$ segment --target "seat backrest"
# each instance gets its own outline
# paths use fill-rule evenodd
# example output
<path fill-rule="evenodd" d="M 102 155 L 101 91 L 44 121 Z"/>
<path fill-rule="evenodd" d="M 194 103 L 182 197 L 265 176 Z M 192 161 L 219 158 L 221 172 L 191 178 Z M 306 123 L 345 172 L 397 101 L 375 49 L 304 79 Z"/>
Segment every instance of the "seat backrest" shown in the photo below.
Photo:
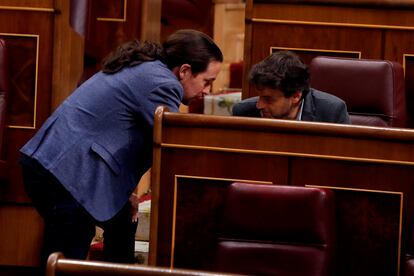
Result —
<path fill-rule="evenodd" d="M 111 275 L 115 276 L 152 275 L 187 276 L 215 276 L 219 275 L 226 276 L 234 275 L 235 274 L 217 273 L 213 273 L 195 270 L 175 269 L 137 265 L 92 261 L 75 260 L 71 259 L 65 259 L 62 253 L 57 252 L 51 254 L 48 259 L 47 265 L 46 276 L 95 276 L 93 275 L 100 276 Z"/>
<path fill-rule="evenodd" d="M 215 263 L 215 270 L 224 272 L 241 273 L 252 275 L 320 275 L 330 275 L 334 238 L 334 214 L 333 195 L 331 191 L 322 189 L 290 186 L 232 183 L 229 189 L 225 204 Z"/>
<path fill-rule="evenodd" d="M 3 154 L 4 150 L 4 131 L 6 123 L 5 117 L 6 113 L 6 107 L 7 99 L 9 91 L 9 75 L 8 68 L 7 51 L 6 44 L 4 40 L 0 39 L 0 159 L 4 158 Z"/>
<path fill-rule="evenodd" d="M 401 273 L 401 275 L 408 276 L 414 276 L 414 237 L 412 229 L 412 223 L 408 222 L 409 226 L 408 228 L 406 242 L 404 245 L 405 255 L 403 260 L 403 264 L 402 269 L 403 267 L 403 273 Z"/>
<path fill-rule="evenodd" d="M 238 61 L 240 62 L 234 62 L 229 65 L 229 87 L 232 88 L 242 88 L 243 80 L 243 72 L 244 62 L 242 61 Z"/>
<path fill-rule="evenodd" d="M 404 276 L 414 276 L 414 258 L 410 257 L 406 257 L 404 264 Z"/>
<path fill-rule="evenodd" d="M 387 127 L 406 127 L 407 114 L 406 109 L 404 76 L 403 69 L 401 65 L 395 62 L 383 60 L 375 60 L 329 57 L 317 57 L 312 60 L 310 65 L 311 81 L 311 86 L 316 89 L 336 95 L 346 102 L 351 119 L 352 124 Z"/>

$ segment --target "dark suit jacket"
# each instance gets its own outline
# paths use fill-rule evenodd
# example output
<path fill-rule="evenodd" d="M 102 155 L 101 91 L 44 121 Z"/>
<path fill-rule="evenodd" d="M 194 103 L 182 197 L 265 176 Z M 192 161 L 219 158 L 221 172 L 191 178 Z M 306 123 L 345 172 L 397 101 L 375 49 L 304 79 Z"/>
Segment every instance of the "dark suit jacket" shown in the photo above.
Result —
<path fill-rule="evenodd" d="M 331 123 L 340 123 L 349 124 L 350 120 L 345 102 L 339 98 L 333 95 L 313 89 L 310 89 L 309 93 L 306 95 L 302 113 L 302 121 L 326 122 Z M 260 111 L 256 107 L 258 97 L 252 97 L 242 101 L 233 106 L 232 112 L 234 116 L 257 117 L 261 117 Z"/>

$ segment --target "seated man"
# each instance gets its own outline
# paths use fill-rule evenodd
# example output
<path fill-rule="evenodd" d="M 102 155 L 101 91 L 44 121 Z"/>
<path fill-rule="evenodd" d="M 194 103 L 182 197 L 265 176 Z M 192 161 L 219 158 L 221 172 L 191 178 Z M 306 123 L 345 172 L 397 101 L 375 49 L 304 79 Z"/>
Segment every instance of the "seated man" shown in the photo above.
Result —
<path fill-rule="evenodd" d="M 249 82 L 259 91 L 259 96 L 243 100 L 234 106 L 232 111 L 234 116 L 243 116 L 284 119 L 349 124 L 350 120 L 345 102 L 337 97 L 308 87 L 310 78 L 307 66 L 302 62 L 298 56 L 291 52 L 287 51 L 283 51 L 274 53 L 262 61 L 253 66 L 249 75 Z"/>

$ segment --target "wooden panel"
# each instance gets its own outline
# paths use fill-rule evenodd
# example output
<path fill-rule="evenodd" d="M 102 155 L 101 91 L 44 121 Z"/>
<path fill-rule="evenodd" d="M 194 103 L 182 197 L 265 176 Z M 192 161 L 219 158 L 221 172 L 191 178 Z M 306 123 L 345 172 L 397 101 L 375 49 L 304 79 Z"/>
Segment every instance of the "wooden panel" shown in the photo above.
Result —
<path fill-rule="evenodd" d="M 101 0 L 99 5 L 94 5 L 97 18 L 96 19 L 100 21 L 122 20 L 126 20 L 126 14 L 125 14 L 127 7 L 127 1 L 125 0 Z"/>
<path fill-rule="evenodd" d="M 235 180 L 254 181 L 267 180 L 271 177 L 274 182 L 284 184 L 288 183 L 287 164 L 287 160 L 283 158 L 279 158 L 277 163 L 271 161 L 270 157 L 252 157 L 251 162 L 260 163 L 263 161 L 269 161 L 259 168 L 246 166 L 245 162 L 238 162 L 244 160 L 237 154 L 223 154 L 212 152 L 201 152 L 197 155 L 194 155 L 191 150 L 187 150 L 165 149 L 162 154 L 163 158 L 162 164 L 163 172 L 166 174 L 162 181 L 165 181 L 165 186 L 160 194 L 160 209 L 173 210 L 174 184 L 176 177 L 187 178 L 185 177 L 196 178 L 200 176 L 211 179 L 220 178 L 225 174 L 227 179 Z M 167 227 L 163 227 L 158 230 L 165 233 L 160 235 L 162 237 L 159 242 L 166 245 L 170 245 L 172 241 L 171 228 Z M 171 226 L 173 222 L 169 212 L 160 212 L 160 220 L 167 223 Z M 169 246 L 166 246 L 163 256 L 170 256 Z M 187 160 L 191 158 L 192 162 L 177 162 L 177 160 Z M 171 259 L 166 259 L 164 264 L 169 263 Z M 204 211 L 208 211 L 208 206 L 204 206 Z M 232 164 L 230 170 L 227 164 Z M 176 165 L 170 167 L 171 162 Z M 183 239 L 182 234 L 178 238 Z M 153 224 L 152 218 L 150 223 Z M 190 249 L 186 247 L 184 250 Z"/>
<path fill-rule="evenodd" d="M 134 39 L 145 40 L 159 41 L 160 33 L 161 0 L 103 0 L 90 0 L 88 10 L 89 10 L 86 34 L 85 37 L 85 71 L 83 76 L 81 82 L 87 79 L 96 72 L 100 70 L 101 61 L 105 57 L 119 45 L 123 43 Z"/>
<path fill-rule="evenodd" d="M 252 39 L 254 42 L 252 46 L 253 57 L 257 59 L 260 55 L 265 57 L 270 54 L 270 47 L 285 47 L 323 51 L 341 54 L 341 52 L 357 52 L 362 53 L 362 58 L 371 58 L 380 54 L 381 49 L 379 43 L 382 39 L 382 32 L 378 30 L 370 30 L 358 29 L 351 33 L 345 29 L 334 27 L 320 27 L 298 26 L 293 26 L 281 24 L 277 24 L 257 23 L 253 28 L 253 34 Z M 305 41 L 301 39 L 304 36 L 314 37 Z M 286 36 L 281 36 L 280 33 L 290 33 Z M 365 39 L 369 35 L 371 40 L 367 41 Z"/>
<path fill-rule="evenodd" d="M 271 47 L 271 52 L 284 51 L 292 51 L 296 53 L 302 60 L 305 64 L 310 64 L 310 63 L 315 56 L 323 56 L 336 57 L 353 58 L 357 58 L 357 59 L 361 58 L 361 52 L 357 51 L 353 51 L 333 50 L 312 49 L 302 48 L 279 47 Z"/>
<path fill-rule="evenodd" d="M 289 49 L 297 53 L 305 62 L 309 64 L 312 58 L 319 55 L 326 55 L 344 57 L 371 58 L 375 58 L 381 55 L 381 50 L 380 46 L 383 39 L 383 33 L 379 30 L 356 29 L 351 32 L 347 29 L 335 27 L 290 25 L 283 24 L 261 23 L 255 23 L 252 29 L 252 42 L 250 53 L 250 57 L 253 64 L 263 59 L 276 49 Z M 247 94 L 243 89 L 243 97 L 248 97 L 258 95 L 255 93 Z M 365 38 L 369 36 L 369 41 Z M 306 41 L 302 37 L 307 37 Z"/>
<path fill-rule="evenodd" d="M 6 149 L 5 158 L 9 164 L 8 178 L 0 184 L 0 201 L 1 225 L 8 225 L 7 230 L 2 228 L 0 238 L 0 248 L 0 265 L 25 266 L 38 266 L 41 221 L 31 206 L 23 186 L 20 167 L 18 161 L 20 156 L 19 150 L 35 133 L 51 113 L 73 90 L 77 85 L 82 72 L 83 64 L 84 40 L 69 26 L 70 12 L 70 1 L 62 0 L 0 0 L 0 36 L 6 40 L 9 50 L 11 88 L 5 144 Z M 94 1 L 88 9 L 94 18 L 89 24 L 89 37 L 92 41 L 87 50 L 98 61 L 119 43 L 134 38 L 159 39 L 160 0 L 104 0 Z M 24 230 L 25 238 L 17 237 L 15 233 L 20 234 Z M 13 249 L 11 243 L 15 243 Z"/>
<path fill-rule="evenodd" d="M 51 84 L 50 80 L 52 68 L 52 61 L 50 57 L 53 52 L 52 40 L 53 28 L 53 13 L 29 13 L 25 12 L 25 24 L 11 24 L 21 13 L 17 11 L 0 10 L 0 26 L 1 24 L 0 34 L 10 45 L 10 64 L 10 73 L 11 87 L 10 96 L 11 104 L 8 110 L 8 124 L 20 127 L 28 127 L 35 128 L 37 123 L 34 119 L 43 122 L 50 112 L 50 104 Z M 34 113 L 37 108 L 38 113 Z"/>
<path fill-rule="evenodd" d="M 135 38 L 140 38 L 141 32 L 141 17 L 135 15 L 142 14 L 141 1 L 137 0 L 122 1 L 112 0 L 103 1 L 97 0 L 91 0 L 89 11 L 90 10 L 88 26 L 86 34 L 85 49 L 86 54 L 96 59 L 98 62 L 110 52 L 115 49 L 117 45 Z M 125 7 L 126 11 L 125 17 L 123 13 Z"/>
<path fill-rule="evenodd" d="M 230 67 L 231 63 L 239 62 L 243 60 L 244 27 L 245 4 L 240 1 L 237 3 L 216 3 L 214 5 L 214 34 L 213 38 L 222 51 L 224 59 L 222 69 L 213 84 L 212 92 L 216 92 L 231 87 L 232 88 L 241 88 L 241 86 L 238 87 L 230 86 Z"/>
<path fill-rule="evenodd" d="M 335 275 L 397 275 L 414 226 L 414 176 L 412 172 L 414 164 L 414 131 L 406 130 L 264 119 L 166 113 L 160 114 L 158 109 L 154 131 L 155 135 L 154 162 L 152 172 L 153 193 L 150 246 L 150 263 L 165 266 L 211 269 L 211 262 L 202 259 L 200 250 L 210 257 L 214 255 L 211 245 L 214 241 L 214 234 L 223 198 L 221 196 L 230 180 L 250 180 L 300 186 L 321 186 L 333 189 L 336 195 L 337 229 L 336 267 Z M 197 230 L 203 222 L 209 231 Z M 196 248 L 190 249 L 196 243 Z"/>
<path fill-rule="evenodd" d="M 35 127 L 35 101 L 37 94 L 37 73 L 38 61 L 37 56 L 39 37 L 38 35 L 18 34 L 12 34 L 2 33 L 0 37 L 5 40 L 8 50 L 8 57 L 14 62 L 10 62 L 9 69 L 11 92 L 9 96 L 8 113 L 8 124 L 13 126 L 30 127 Z"/>
<path fill-rule="evenodd" d="M 74 31 L 70 25 L 71 15 L 71 1 L 63 0 L 54 0 L 55 10 L 59 10 L 59 13 L 54 17 L 53 26 L 53 60 L 52 85 L 51 106 L 53 110 L 68 97 L 77 86 L 82 74 L 83 68 L 84 38 L 80 34 Z"/>
<path fill-rule="evenodd" d="M 32 11 L 49 12 L 53 12 L 54 8 L 53 1 L 49 0 L 44 1 L 34 0 L 35 1 L 29 0 L 21 0 L 17 1 L 13 0 L 0 0 L 0 8 L 4 10 L 23 10 Z"/>
<path fill-rule="evenodd" d="M 40 254 L 33 254 L 33 251 L 40 252 L 41 244 L 43 237 L 43 225 L 40 217 L 32 207 L 28 206 L 1 206 L 0 211 L 0 237 L 1 241 L 0 252 L 0 265 L 12 265 L 30 266 L 40 261 Z"/>
<path fill-rule="evenodd" d="M 57 1 L 10 1 L 0 0 L 0 36 L 5 39 L 9 50 L 11 88 L 7 113 L 7 128 L 5 134 L 5 158 L 9 165 L 7 180 L 0 184 L 0 229 L 0 265 L 17 266 L 34 266 L 38 265 L 43 226 L 40 218 L 30 203 L 22 185 L 21 171 L 18 161 L 20 156 L 19 150 L 34 134 L 50 114 L 51 107 L 53 72 L 66 72 L 57 67 L 53 71 L 54 53 L 63 45 L 56 42 L 54 46 L 55 19 L 61 15 L 56 13 L 54 5 Z M 70 63 L 60 64 L 66 68 L 71 68 Z M 62 51 L 61 56 L 68 55 L 68 51 Z M 67 44 L 63 46 L 71 48 L 72 44 Z M 66 85 L 65 80 L 60 85 Z M 58 95 L 62 91 L 56 91 Z M 66 74 L 67 80 L 70 75 Z"/>
<path fill-rule="evenodd" d="M 1 36 L 5 38 L 6 42 L 10 42 L 10 64 L 10 78 L 11 82 L 10 101 L 7 112 L 7 123 L 9 127 L 6 131 L 7 137 L 5 141 L 6 151 L 6 159 L 10 165 L 10 173 L 9 180 L 6 187 L 3 187 L 9 192 L 1 194 L 1 200 L 13 202 L 23 199 L 20 192 L 23 191 L 20 174 L 20 169 L 17 163 L 18 153 L 19 148 L 34 134 L 36 129 L 43 123 L 50 113 L 51 84 L 52 70 L 53 36 L 53 21 L 54 17 L 53 13 L 43 12 L 36 12 L 0 10 L 0 30 Z M 23 15 L 25 20 L 24 24 L 15 24 L 15 19 Z"/>
<path fill-rule="evenodd" d="M 407 107 L 407 111 L 409 115 L 409 121 L 410 119 L 409 125 L 411 128 L 414 124 L 414 53 L 412 54 L 406 55 L 404 59 L 404 66 L 406 82 L 406 90 L 407 92 L 406 97 Z"/>
<path fill-rule="evenodd" d="M 292 163 L 292 185 L 321 186 L 331 188 L 335 191 L 337 220 L 337 242 L 336 259 L 341 260 L 337 263 L 335 275 L 397 275 L 399 264 L 400 252 L 405 252 L 405 246 L 410 237 L 400 237 L 401 226 L 400 217 L 404 214 L 406 225 L 404 235 L 409 235 L 413 219 L 406 219 L 412 217 L 412 203 L 405 201 L 412 196 L 413 190 L 410 186 L 414 179 L 410 174 L 412 166 L 394 166 L 361 162 L 335 161 L 313 159 L 293 158 Z M 403 248 L 401 248 L 400 239 L 404 240 Z M 401 209 L 404 200 L 405 210 Z M 374 257 L 370 254 L 375 251 Z"/>
<path fill-rule="evenodd" d="M 253 0 L 254 10 L 253 8 L 252 18 L 263 19 L 283 20 L 296 21 L 300 21 L 307 24 L 329 23 L 333 24 L 337 23 L 342 24 L 354 24 L 354 27 L 358 27 L 365 28 L 378 26 L 391 28 L 394 27 L 412 27 L 414 23 L 414 18 L 412 18 L 413 7 L 407 8 L 396 5 L 392 8 L 385 8 L 381 9 L 367 6 L 357 5 L 350 7 L 334 5 L 312 5 L 313 0 L 306 3 L 298 3 L 282 4 L 275 2 L 266 4 Z"/>
<path fill-rule="evenodd" d="M 214 10 L 213 1 L 207 0 L 179 1 L 173 0 L 163 0 L 161 15 L 161 41 L 164 41 L 171 34 L 180 29 L 195 29 L 204 32 L 213 38 L 214 20 Z"/>
<path fill-rule="evenodd" d="M 414 126 L 414 46 L 414 33 L 409 31 L 387 31 L 386 33 L 385 54 L 384 59 L 393 60 L 398 62 L 404 66 L 405 76 L 406 101 L 407 105 L 407 109 L 408 127 L 413 128 Z"/>

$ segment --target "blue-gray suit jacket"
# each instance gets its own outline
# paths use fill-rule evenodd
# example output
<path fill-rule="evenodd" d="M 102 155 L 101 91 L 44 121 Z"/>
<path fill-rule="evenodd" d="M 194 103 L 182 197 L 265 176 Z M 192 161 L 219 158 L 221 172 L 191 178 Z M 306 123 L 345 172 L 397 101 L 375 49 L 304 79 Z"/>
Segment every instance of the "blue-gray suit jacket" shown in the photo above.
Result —
<path fill-rule="evenodd" d="M 340 123 L 347 124 L 351 123 L 345 102 L 336 96 L 323 92 L 311 88 L 309 92 L 306 96 L 302 112 L 302 120 L 305 121 L 325 122 L 332 123 Z M 260 111 L 256 107 L 258 97 L 253 97 L 244 100 L 233 106 L 232 112 L 234 116 L 261 117 Z"/>
<path fill-rule="evenodd" d="M 103 221 L 112 218 L 125 204 L 145 171 L 151 166 L 152 156 L 152 132 L 155 108 L 161 105 L 167 106 L 171 111 L 177 111 L 183 96 L 183 88 L 173 73 L 162 63 L 158 61 L 141 63 L 141 65 L 125 68 L 114 74 L 110 75 L 100 72 L 96 74 L 77 89 L 59 107 L 48 119 L 31 140 L 21 149 L 22 153 L 35 159 L 46 169 L 50 171 L 73 196 L 96 220 Z"/>

